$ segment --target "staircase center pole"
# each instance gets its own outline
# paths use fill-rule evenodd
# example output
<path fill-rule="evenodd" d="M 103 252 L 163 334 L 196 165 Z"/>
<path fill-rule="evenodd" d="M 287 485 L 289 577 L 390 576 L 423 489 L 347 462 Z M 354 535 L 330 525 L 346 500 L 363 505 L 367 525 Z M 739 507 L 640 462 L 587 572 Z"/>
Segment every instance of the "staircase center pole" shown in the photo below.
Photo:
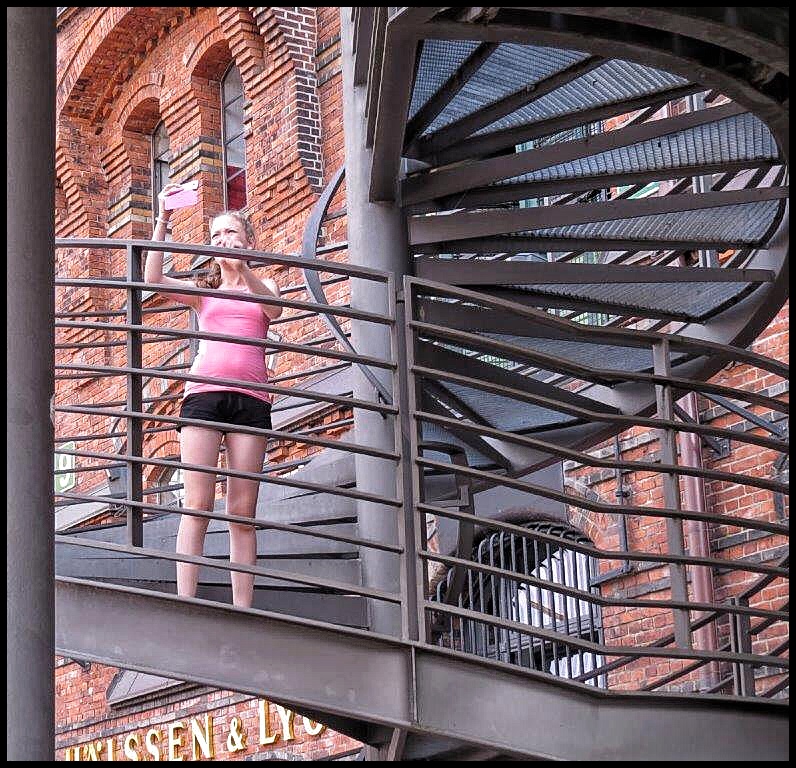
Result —
<path fill-rule="evenodd" d="M 54 761 L 54 605 L 53 424 L 50 417 L 50 403 L 54 390 L 54 192 L 56 35 L 56 8 L 8 7 L 7 12 L 7 761 Z"/>
<path fill-rule="evenodd" d="M 399 286 L 408 266 L 408 249 L 405 222 L 397 203 L 370 203 L 369 186 L 372 152 L 366 145 L 365 105 L 366 87 L 354 83 L 353 28 L 350 8 L 341 8 L 341 29 L 344 133 L 346 164 L 346 196 L 349 256 L 350 262 L 392 272 L 394 276 L 393 286 Z M 359 536 L 398 545 L 400 510 L 370 502 L 358 501 Z M 357 487 L 361 490 L 395 498 L 401 472 L 384 460 L 355 455 Z M 363 584 L 396 593 L 400 592 L 400 562 L 396 555 L 362 548 Z M 353 415 L 357 442 L 388 450 L 395 449 L 396 420 L 356 409 Z M 352 320 L 352 344 L 359 354 L 386 357 L 392 347 L 389 328 Z M 372 281 L 351 280 L 351 303 L 353 307 L 386 314 L 393 303 L 383 286 Z M 369 617 L 373 631 L 397 636 L 401 635 L 401 615 L 398 606 L 370 601 Z M 354 397 L 366 400 L 377 400 L 377 393 L 354 365 Z M 374 370 L 389 390 L 393 391 L 390 371 Z"/>

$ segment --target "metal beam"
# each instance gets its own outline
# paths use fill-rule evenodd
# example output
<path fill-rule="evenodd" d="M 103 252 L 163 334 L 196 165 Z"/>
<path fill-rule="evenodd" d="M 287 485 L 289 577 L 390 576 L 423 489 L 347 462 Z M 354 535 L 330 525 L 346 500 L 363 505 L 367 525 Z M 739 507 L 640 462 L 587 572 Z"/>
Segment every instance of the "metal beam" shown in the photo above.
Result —
<path fill-rule="evenodd" d="M 474 663 L 466 663 L 441 651 L 417 655 L 417 702 L 425 730 L 465 738 L 478 730 L 480 744 L 526 752 L 530 744 L 537 759 L 590 760 L 680 760 L 787 759 L 789 747 L 787 707 L 767 713 L 742 700 L 698 702 L 685 696 L 668 696 L 666 705 L 654 695 L 618 695 L 607 698 L 561 687 L 554 681 L 534 673 L 514 674 L 498 663 L 490 664 L 488 676 Z M 478 691 L 476 696 L 462 695 L 462 691 Z"/>
<path fill-rule="evenodd" d="M 465 239 L 457 242 L 455 253 L 468 254 L 490 254 L 543 253 L 566 252 L 574 250 L 605 252 L 618 251 L 645 251 L 692 250 L 703 248 L 713 248 L 719 250 L 740 249 L 759 244 L 736 239 L 712 237 L 699 240 L 695 238 L 687 239 L 666 240 L 662 238 L 603 238 L 594 236 L 586 237 L 581 235 L 569 238 L 557 237 L 535 237 L 521 236 Z M 436 254 L 441 252 L 450 253 L 452 248 L 443 243 L 412 246 L 413 254 Z"/>
<path fill-rule="evenodd" d="M 732 50 L 785 74 L 789 74 L 788 17 L 786 8 L 742 7 L 678 7 L 656 8 L 639 6 L 627 7 L 555 7 L 558 13 L 585 16 L 590 19 L 601 18 L 628 24 L 647 26 L 659 33 L 663 31 L 696 39 Z M 549 11 L 548 7 L 524 7 L 528 10 Z"/>
<path fill-rule="evenodd" d="M 675 133 L 742 114 L 747 110 L 736 104 L 731 103 L 707 110 L 692 112 L 643 124 L 626 127 L 585 138 L 563 142 L 546 147 L 501 156 L 436 171 L 432 174 L 422 173 L 408 178 L 403 182 L 401 199 L 404 205 L 470 189 L 563 163 Z"/>
<path fill-rule="evenodd" d="M 412 669 L 406 648 L 384 636 L 251 610 L 238 610 L 197 599 L 188 599 L 127 588 L 95 585 L 81 580 L 57 579 L 56 649 L 60 653 L 112 665 L 272 698 L 370 722 L 409 726 L 413 716 L 408 694 L 412 685 Z"/>
<path fill-rule="evenodd" d="M 460 194 L 444 196 L 430 202 L 407 207 L 406 213 L 413 214 L 457 208 L 471 208 L 484 205 L 494 205 L 528 199 L 551 197 L 576 192 L 585 192 L 628 185 L 644 185 L 650 182 L 717 173 L 732 173 L 753 168 L 766 171 L 780 163 L 776 160 L 758 158 L 720 163 L 709 163 L 687 166 L 673 166 L 653 169 L 555 179 L 551 181 L 536 181 L 479 187 Z M 622 195 L 627 196 L 633 192 L 632 188 Z"/>
<path fill-rule="evenodd" d="M 408 730 L 408 745 L 414 733 L 499 749 L 530 757 L 567 759 L 787 759 L 789 711 L 784 703 L 724 697 L 705 699 L 681 695 L 613 693 L 492 661 L 459 655 L 440 648 L 401 643 L 374 633 L 334 627 L 255 611 L 213 606 L 203 601 L 93 585 L 74 580 L 59 580 L 56 584 L 57 613 L 56 648 L 63 655 L 248 693 L 284 703 L 322 720 L 325 714 Z M 577 737 L 560 723 L 579 723 Z"/>
<path fill-rule="evenodd" d="M 414 216 L 409 218 L 410 244 L 414 245 L 506 234 L 516 232 L 627 219 L 671 213 L 677 213 L 787 199 L 789 195 L 789 187 L 769 187 L 723 192 L 692 193 L 669 196 L 652 196 L 640 199 L 614 200 L 605 202 L 531 207 L 508 210 L 452 213 L 444 216 Z M 656 229 L 652 223 L 650 229 Z"/>
<path fill-rule="evenodd" d="M 417 277 L 455 285 L 482 285 L 490 286 L 528 284 L 538 285 L 561 284 L 579 285 L 596 283 L 627 284 L 678 283 L 689 284 L 726 282 L 735 283 L 763 283 L 772 281 L 773 273 L 769 270 L 719 268 L 636 266 L 605 264 L 585 264 L 557 262 L 506 261 L 437 259 L 421 261 L 418 265 Z"/>
<path fill-rule="evenodd" d="M 56 24 L 56 7 L 8 7 L 7 16 L 7 514 L 7 761 L 51 762 L 54 758 L 53 549 L 53 423 L 49 414 L 53 395 L 54 243 Z"/>

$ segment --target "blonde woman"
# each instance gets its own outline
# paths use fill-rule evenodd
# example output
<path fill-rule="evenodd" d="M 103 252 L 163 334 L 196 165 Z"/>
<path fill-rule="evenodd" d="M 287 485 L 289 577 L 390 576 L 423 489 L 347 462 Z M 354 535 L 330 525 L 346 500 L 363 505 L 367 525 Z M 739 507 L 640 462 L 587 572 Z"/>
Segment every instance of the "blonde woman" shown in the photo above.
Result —
<path fill-rule="evenodd" d="M 188 381 L 186 385 L 180 412 L 180 417 L 225 423 L 229 428 L 184 426 L 180 430 L 181 461 L 188 464 L 217 466 L 221 441 L 225 442 L 228 468 L 238 471 L 261 472 L 268 438 L 235 431 L 237 425 L 271 429 L 271 399 L 268 393 L 238 385 L 212 384 Z M 195 282 L 172 278 L 163 274 L 163 253 L 150 250 L 146 261 L 145 282 L 175 287 L 188 285 L 216 290 L 214 296 L 198 296 L 170 293 L 164 294 L 197 311 L 200 331 L 249 338 L 266 338 L 270 322 L 281 314 L 281 307 L 231 299 L 223 295 L 228 292 L 245 292 L 268 297 L 279 297 L 279 289 L 274 280 L 258 278 L 242 259 L 217 258 L 212 260 L 209 275 Z M 258 383 L 267 383 L 268 375 L 262 347 L 202 339 L 190 373 L 200 376 Z M 255 234 L 249 219 L 241 211 L 224 211 L 210 221 L 210 244 L 217 247 L 247 249 L 255 248 Z M 259 485 L 258 481 L 229 477 L 227 481 L 226 510 L 229 515 L 251 518 L 255 516 Z M 215 474 L 184 470 L 185 507 L 212 511 L 215 499 Z M 175 548 L 178 554 L 201 556 L 209 520 L 191 515 L 182 515 Z M 230 523 L 230 561 L 243 564 L 256 565 L 256 532 L 253 526 Z M 254 575 L 233 571 L 231 577 L 234 606 L 252 607 Z M 192 597 L 196 594 L 199 566 L 187 563 L 177 563 L 177 590 L 179 595 Z M 166 207 L 166 198 L 178 190 L 178 185 L 168 184 L 159 195 L 159 211 L 152 240 L 164 240 L 170 212 Z"/>

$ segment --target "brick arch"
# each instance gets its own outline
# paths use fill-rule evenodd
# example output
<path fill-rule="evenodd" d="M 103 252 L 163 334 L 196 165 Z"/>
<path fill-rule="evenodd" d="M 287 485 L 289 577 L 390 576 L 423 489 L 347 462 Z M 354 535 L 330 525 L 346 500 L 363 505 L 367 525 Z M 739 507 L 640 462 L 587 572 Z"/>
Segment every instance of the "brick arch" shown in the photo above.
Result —
<path fill-rule="evenodd" d="M 65 68 L 57 87 L 57 113 L 78 117 L 89 122 L 96 134 L 101 132 L 105 121 L 122 89 L 151 51 L 193 12 L 189 7 L 119 7 L 102 9 L 92 21 L 89 31 Z"/>
<path fill-rule="evenodd" d="M 119 116 L 116 122 L 120 129 L 115 134 L 113 143 L 109 144 L 102 156 L 103 169 L 109 190 L 108 211 L 108 235 L 120 234 L 126 237 L 147 239 L 151 233 L 151 135 L 161 119 L 160 98 L 160 86 L 149 81 L 148 76 L 145 82 L 134 89 L 130 97 L 118 110 Z"/>

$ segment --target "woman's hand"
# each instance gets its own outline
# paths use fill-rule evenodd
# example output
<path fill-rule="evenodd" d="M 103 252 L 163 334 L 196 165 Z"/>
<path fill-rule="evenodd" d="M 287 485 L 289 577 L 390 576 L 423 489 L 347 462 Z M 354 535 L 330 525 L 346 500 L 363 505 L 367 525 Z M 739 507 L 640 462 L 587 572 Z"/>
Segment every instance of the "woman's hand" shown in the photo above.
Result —
<path fill-rule="evenodd" d="M 176 183 L 168 183 L 158 194 L 158 218 L 168 220 L 171 214 L 171 210 L 165 208 L 165 199 L 171 194 L 181 189 L 181 185 Z"/>

